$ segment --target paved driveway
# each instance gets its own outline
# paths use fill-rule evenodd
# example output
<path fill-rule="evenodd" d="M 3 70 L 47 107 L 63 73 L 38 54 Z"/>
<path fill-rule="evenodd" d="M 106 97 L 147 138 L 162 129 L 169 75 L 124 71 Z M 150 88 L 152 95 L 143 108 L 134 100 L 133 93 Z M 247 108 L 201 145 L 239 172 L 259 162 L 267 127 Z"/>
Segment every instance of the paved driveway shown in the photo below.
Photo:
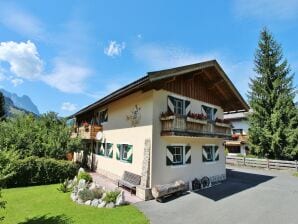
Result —
<path fill-rule="evenodd" d="M 200 191 L 197 193 L 192 192 L 177 198 L 175 198 L 164 203 L 159 203 L 154 200 L 136 203 L 136 206 L 150 219 L 152 224 L 197 224 L 211 224 L 215 223 L 226 224 L 243 223 L 278 224 L 282 223 L 289 224 L 298 224 L 298 178 L 284 171 L 273 171 L 259 170 L 230 167 L 227 170 L 228 180 L 222 184 L 211 188 Z"/>

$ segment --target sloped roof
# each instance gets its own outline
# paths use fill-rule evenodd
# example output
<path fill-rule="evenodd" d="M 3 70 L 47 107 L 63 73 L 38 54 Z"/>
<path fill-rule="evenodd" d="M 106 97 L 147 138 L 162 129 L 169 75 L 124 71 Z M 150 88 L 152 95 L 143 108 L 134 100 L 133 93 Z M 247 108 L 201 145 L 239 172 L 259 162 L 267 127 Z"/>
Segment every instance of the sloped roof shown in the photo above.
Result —
<path fill-rule="evenodd" d="M 140 90 L 149 89 L 154 89 L 157 83 L 161 82 L 162 80 L 166 80 L 173 77 L 187 74 L 208 68 L 214 68 L 217 74 L 223 79 L 225 91 L 229 92 L 229 99 L 231 99 L 230 105 L 226 108 L 229 110 L 243 110 L 248 111 L 249 107 L 238 91 L 223 70 L 216 60 L 212 60 L 184 66 L 152 72 L 148 72 L 147 75 L 115 91 L 103 98 L 73 114 L 71 117 L 79 115 L 91 110 L 97 107 L 100 107 Z"/>

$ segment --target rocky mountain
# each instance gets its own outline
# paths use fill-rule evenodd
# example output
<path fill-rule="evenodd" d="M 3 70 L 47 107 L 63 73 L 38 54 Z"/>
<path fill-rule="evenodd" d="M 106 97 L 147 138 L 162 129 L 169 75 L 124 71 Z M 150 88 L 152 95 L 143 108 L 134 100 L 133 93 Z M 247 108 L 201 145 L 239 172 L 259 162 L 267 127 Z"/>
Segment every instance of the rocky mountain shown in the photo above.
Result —
<path fill-rule="evenodd" d="M 21 96 L 16 95 L 18 94 L 12 93 L 3 89 L 0 89 L 0 90 L 3 94 L 5 98 L 5 100 L 7 111 L 11 110 L 9 109 L 14 109 L 19 110 L 25 112 L 31 112 L 37 115 L 39 115 L 39 111 L 37 107 L 28 96 L 25 95 Z"/>

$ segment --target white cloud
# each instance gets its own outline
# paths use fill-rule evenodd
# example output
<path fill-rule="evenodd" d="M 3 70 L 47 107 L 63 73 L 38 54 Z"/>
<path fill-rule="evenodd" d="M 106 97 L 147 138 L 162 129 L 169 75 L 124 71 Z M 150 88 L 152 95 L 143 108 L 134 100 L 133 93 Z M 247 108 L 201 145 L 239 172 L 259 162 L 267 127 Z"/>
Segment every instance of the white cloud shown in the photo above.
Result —
<path fill-rule="evenodd" d="M 3 4 L 2 2 L 0 10 L 0 23 L 1 23 L 10 29 L 28 37 L 40 39 L 44 39 L 44 32 L 42 23 L 35 17 L 23 10 L 19 8 L 12 4 Z"/>
<path fill-rule="evenodd" d="M 108 46 L 104 49 L 104 53 L 109 56 L 112 57 L 116 56 L 120 56 L 122 52 L 125 48 L 125 44 L 123 41 L 121 44 L 116 42 L 117 41 L 110 41 Z"/>
<path fill-rule="evenodd" d="M 234 10 L 236 15 L 242 17 L 251 17 L 261 19 L 276 19 L 285 20 L 290 19 L 297 18 L 298 14 L 297 15 L 298 7 L 298 1 L 296 0 L 241 0 L 234 0 L 233 3 Z"/>
<path fill-rule="evenodd" d="M 42 80 L 49 85 L 63 92 L 70 93 L 83 93 L 83 92 L 85 88 L 85 79 L 90 76 L 91 72 L 91 70 L 85 66 L 75 63 L 67 62 L 66 60 L 59 58 L 57 58 L 54 63 L 54 67 L 53 71 L 49 74 L 45 75 Z"/>
<path fill-rule="evenodd" d="M 11 81 L 14 86 L 15 87 L 22 84 L 23 82 L 23 80 L 18 78 L 14 78 L 12 79 L 11 80 Z"/>
<path fill-rule="evenodd" d="M 189 51 L 189 50 L 179 47 L 167 46 L 163 46 L 156 44 L 145 44 L 137 47 L 133 52 L 135 57 L 139 60 L 150 66 L 153 69 L 163 69 L 197 63 L 202 61 L 211 60 L 218 58 L 218 52 L 212 52 L 205 54 L 197 54 Z"/>
<path fill-rule="evenodd" d="M 142 34 L 138 34 L 137 37 L 140 39 L 142 39 Z"/>
<path fill-rule="evenodd" d="M 8 42 L 0 42 L 0 60 L 8 63 L 10 67 L 10 71 L 18 77 L 31 80 L 38 79 L 43 71 L 43 63 L 38 54 L 35 44 L 30 41 L 17 43 L 17 42 L 10 41 Z"/>
<path fill-rule="evenodd" d="M 61 109 L 65 111 L 67 111 L 71 112 L 77 110 L 77 105 L 69 102 L 65 102 L 63 103 L 62 104 Z"/>

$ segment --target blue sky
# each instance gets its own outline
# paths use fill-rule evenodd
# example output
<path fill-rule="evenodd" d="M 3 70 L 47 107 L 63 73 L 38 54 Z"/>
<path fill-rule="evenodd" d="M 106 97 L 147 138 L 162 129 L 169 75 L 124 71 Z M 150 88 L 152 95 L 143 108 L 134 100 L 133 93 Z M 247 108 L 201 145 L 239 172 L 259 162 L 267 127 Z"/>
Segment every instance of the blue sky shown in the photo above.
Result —
<path fill-rule="evenodd" d="M 116 89 L 146 74 L 146 72 L 199 62 L 203 60 L 216 59 L 222 66 L 242 95 L 246 98 L 249 78 L 254 76 L 253 67 L 253 59 L 259 36 L 260 30 L 265 26 L 271 30 L 275 37 L 283 46 L 284 54 L 291 66 L 293 72 L 298 72 L 298 1 L 292 0 L 266 0 L 250 1 L 246 0 L 210 1 L 128 1 L 61 1 L 55 0 L 49 1 L 27 0 L 25 1 L 0 1 L 0 87 L 20 95 L 27 94 L 38 107 L 41 112 L 55 111 L 64 116 L 71 114 L 77 110 L 95 101 Z M 297 74 L 293 83 L 297 86 L 298 81 Z"/>

